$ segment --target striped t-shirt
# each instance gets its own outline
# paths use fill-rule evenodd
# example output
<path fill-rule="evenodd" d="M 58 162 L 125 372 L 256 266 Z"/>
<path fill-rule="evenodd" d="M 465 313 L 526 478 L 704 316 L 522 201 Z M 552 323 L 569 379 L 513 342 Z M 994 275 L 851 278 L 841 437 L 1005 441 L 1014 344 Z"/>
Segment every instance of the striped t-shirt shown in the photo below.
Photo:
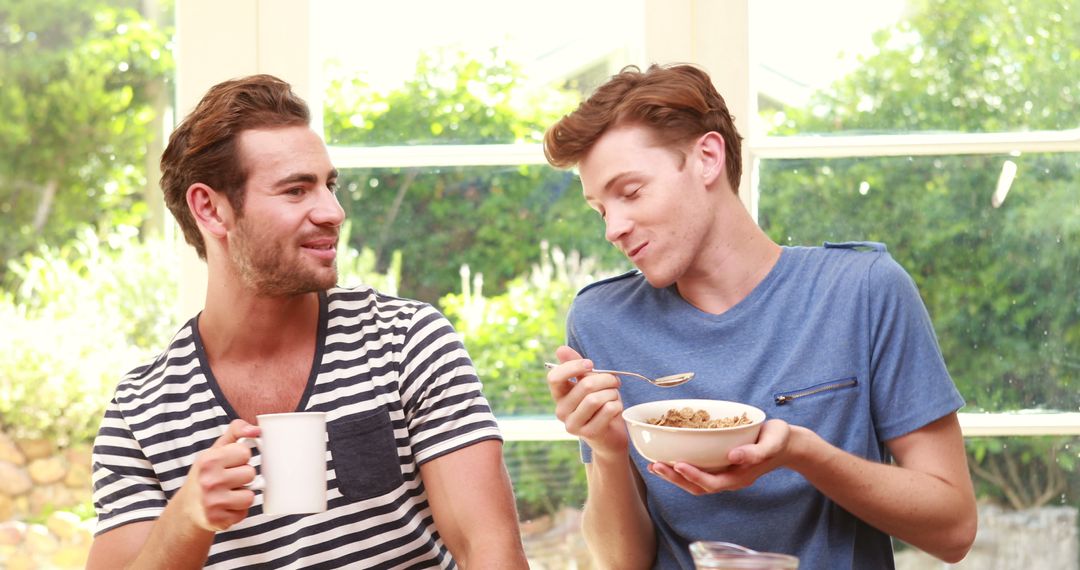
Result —
<path fill-rule="evenodd" d="M 327 465 L 328 511 L 309 515 L 270 516 L 262 513 L 262 493 L 258 493 L 246 519 L 217 535 L 206 562 L 207 568 L 451 568 L 456 567 L 434 524 L 418 465 L 479 441 L 501 437 L 468 355 L 450 323 L 429 304 L 387 296 L 366 287 L 355 289 L 333 289 L 320 296 L 319 330 L 314 365 L 297 411 L 326 411 L 328 436 Z M 93 451 L 94 502 L 98 515 L 98 534 L 132 522 L 156 519 L 182 484 L 196 454 L 210 447 L 236 416 L 210 372 L 195 317 L 178 332 L 167 349 L 150 364 L 133 370 L 120 382 L 102 422 Z M 252 464 L 259 468 L 259 457 L 255 451 Z"/>

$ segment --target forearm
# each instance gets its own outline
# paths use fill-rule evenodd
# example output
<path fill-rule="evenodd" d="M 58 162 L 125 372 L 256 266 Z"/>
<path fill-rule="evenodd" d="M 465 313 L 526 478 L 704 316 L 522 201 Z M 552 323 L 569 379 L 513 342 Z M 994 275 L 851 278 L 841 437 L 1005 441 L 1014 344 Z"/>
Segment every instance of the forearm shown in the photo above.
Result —
<path fill-rule="evenodd" d="M 132 563 L 125 568 L 129 570 L 147 570 L 168 568 L 169 570 L 200 569 L 204 566 L 216 533 L 201 528 L 193 524 L 181 511 L 180 501 L 172 500 L 154 524 L 145 543 Z"/>
<path fill-rule="evenodd" d="M 834 447 L 809 430 L 793 426 L 794 449 L 800 450 L 789 467 L 800 473 L 815 487 L 850 513 L 880 530 L 947 561 L 957 561 L 965 555 L 974 534 L 974 504 L 970 489 L 933 474 L 898 466 L 869 461 Z"/>
<path fill-rule="evenodd" d="M 655 531 L 647 510 L 644 497 L 640 489 L 628 456 L 624 454 L 613 457 L 605 457 L 594 453 L 593 462 L 587 466 L 588 480 L 588 497 L 583 514 L 582 531 L 591 552 L 601 568 L 625 569 L 650 568 L 656 554 Z"/>
<path fill-rule="evenodd" d="M 87 570 L 145 569 L 178 568 L 202 568 L 205 563 L 214 534 L 207 531 L 199 531 L 196 526 L 186 531 L 175 519 L 176 504 L 172 502 L 157 520 L 135 522 L 112 529 L 96 537 L 90 549 L 86 566 Z"/>
<path fill-rule="evenodd" d="M 463 553 L 459 548 L 459 553 L 454 554 L 455 561 L 462 570 L 480 570 L 489 569 L 510 570 L 527 570 L 529 565 L 521 545 L 521 539 L 519 535 L 494 537 L 488 542 L 480 542 L 468 545 Z"/>

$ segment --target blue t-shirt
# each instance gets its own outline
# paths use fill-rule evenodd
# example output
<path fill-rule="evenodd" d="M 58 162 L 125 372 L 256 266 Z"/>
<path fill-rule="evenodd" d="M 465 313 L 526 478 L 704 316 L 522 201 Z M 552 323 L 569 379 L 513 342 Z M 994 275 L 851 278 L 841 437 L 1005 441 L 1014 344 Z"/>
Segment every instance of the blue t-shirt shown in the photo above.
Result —
<path fill-rule="evenodd" d="M 959 409 L 964 404 L 945 367 L 929 317 L 913 281 L 880 244 L 864 243 L 784 248 L 775 266 L 747 297 L 720 316 L 703 312 L 681 299 L 675 287 L 653 289 L 640 273 L 633 272 L 588 286 L 579 293 L 568 316 L 568 343 L 600 368 L 631 370 L 655 377 L 685 371 L 696 372 L 694 380 L 679 387 L 662 389 L 632 379 L 624 381 L 620 390 L 625 407 L 660 399 L 707 398 L 745 402 L 763 409 L 768 416 L 811 429 L 834 446 L 873 461 L 890 461 L 883 442 L 909 433 Z M 696 497 L 646 471 L 647 462 L 631 448 L 632 460 L 647 485 L 647 504 L 657 532 L 658 550 L 654 569 L 694 568 L 687 546 L 695 540 L 728 541 L 762 551 L 792 554 L 800 558 L 800 570 L 893 569 L 891 538 L 848 513 L 791 470 L 779 469 L 762 476 L 748 489 Z M 583 461 L 591 461 L 590 449 L 582 443 Z"/>

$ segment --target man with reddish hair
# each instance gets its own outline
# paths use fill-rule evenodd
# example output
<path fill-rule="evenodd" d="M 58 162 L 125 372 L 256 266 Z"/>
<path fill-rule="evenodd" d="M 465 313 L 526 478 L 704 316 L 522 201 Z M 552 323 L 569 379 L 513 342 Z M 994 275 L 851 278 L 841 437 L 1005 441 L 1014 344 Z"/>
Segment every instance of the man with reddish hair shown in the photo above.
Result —
<path fill-rule="evenodd" d="M 927 313 L 912 280 L 879 243 L 826 244 L 822 247 L 780 247 L 758 227 L 737 196 L 741 172 L 740 137 L 724 102 L 705 73 L 692 65 L 624 69 L 546 132 L 545 153 L 555 167 L 578 167 L 586 202 L 604 218 L 606 239 L 627 256 L 638 270 L 585 287 L 575 299 L 567 320 L 568 344 L 555 352 L 561 364 L 547 374 L 557 416 L 581 441 L 589 486 L 582 531 L 601 568 L 693 568 L 688 545 L 698 540 L 730 541 L 757 550 L 795 554 L 802 570 L 877 569 L 894 567 L 890 535 L 952 563 L 964 557 L 975 537 L 976 507 L 956 411 L 964 404 L 947 371 Z M 768 418 L 756 442 L 730 451 L 731 468 L 710 473 L 687 463 L 651 463 L 631 448 L 620 414 L 624 408 L 647 401 L 684 398 L 737 400 L 764 409 Z M 632 370 L 655 376 L 694 370 L 695 380 L 669 390 L 593 372 L 593 368 Z"/>
<path fill-rule="evenodd" d="M 88 568 L 453 568 L 527 568 L 510 483 L 501 455 L 501 436 L 461 340 L 446 319 L 428 304 L 384 295 L 368 287 L 337 287 L 336 249 L 344 213 L 335 194 L 338 176 L 321 138 L 309 126 L 308 107 L 285 82 L 264 74 L 216 84 L 175 131 L 163 156 L 161 187 L 185 237 L 209 265 L 205 308 L 180 329 L 165 352 L 121 379 L 95 440 L 93 474 L 98 526 Z M 327 420 L 327 511 L 275 517 L 264 512 L 261 493 L 249 489 L 259 462 L 240 438 L 260 436 L 257 415 L 293 411 L 325 412 Z"/>

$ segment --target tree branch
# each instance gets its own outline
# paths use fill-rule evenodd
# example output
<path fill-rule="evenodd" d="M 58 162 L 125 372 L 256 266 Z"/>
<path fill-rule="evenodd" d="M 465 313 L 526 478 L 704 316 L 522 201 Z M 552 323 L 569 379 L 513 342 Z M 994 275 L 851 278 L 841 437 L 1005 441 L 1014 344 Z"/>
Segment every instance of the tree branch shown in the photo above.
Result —
<path fill-rule="evenodd" d="M 1031 504 L 1031 500 L 1030 493 L 1025 480 L 1020 474 L 1020 467 L 1014 457 L 1011 453 L 1007 452 L 1000 454 L 1006 469 L 1005 474 L 1010 483 L 1010 486 L 1015 490 L 1022 503 L 1016 508 L 1021 509 L 1028 508 Z"/>
<path fill-rule="evenodd" d="M 44 186 L 35 214 L 32 225 L 35 234 L 40 234 L 43 228 L 48 219 L 58 188 L 58 181 L 50 178 Z"/>
<path fill-rule="evenodd" d="M 403 182 L 399 187 L 387 219 L 381 230 L 376 243 L 375 252 L 376 266 L 380 271 L 385 270 L 386 262 L 383 257 L 383 252 L 389 237 L 389 233 L 399 213 L 401 205 L 408 190 L 418 175 L 418 170 L 414 169 L 409 169 Z"/>

